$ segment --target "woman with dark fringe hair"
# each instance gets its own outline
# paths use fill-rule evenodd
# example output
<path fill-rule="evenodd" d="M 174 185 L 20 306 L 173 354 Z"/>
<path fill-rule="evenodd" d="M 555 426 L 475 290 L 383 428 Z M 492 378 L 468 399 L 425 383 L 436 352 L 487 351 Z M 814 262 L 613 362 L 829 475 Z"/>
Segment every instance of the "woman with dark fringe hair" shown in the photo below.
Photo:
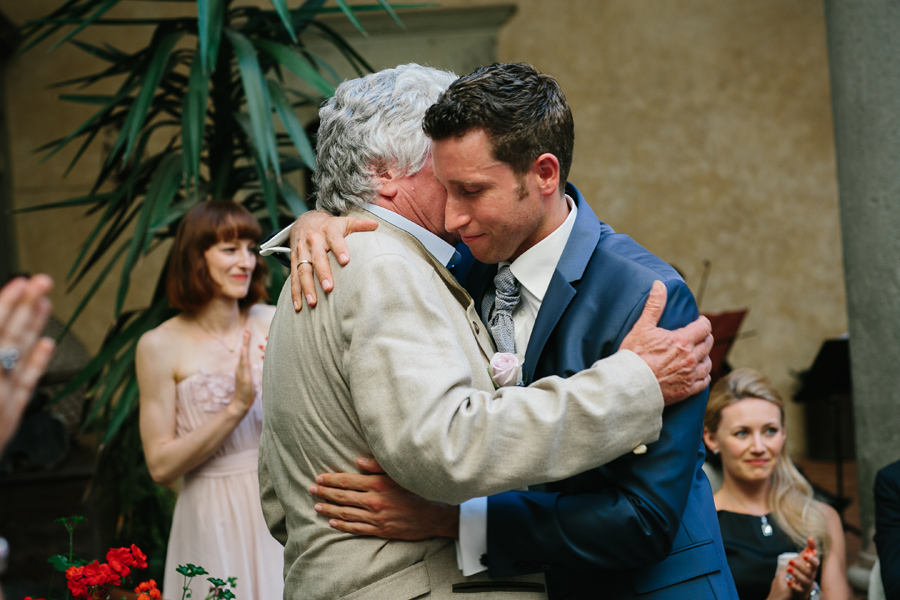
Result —
<path fill-rule="evenodd" d="M 243 206 L 231 201 L 207 201 L 196 206 L 183 217 L 170 252 L 166 285 L 170 303 L 182 312 L 142 336 L 137 347 L 136 364 L 140 396 L 140 428 L 145 457 L 153 479 L 166 486 L 184 477 L 175 510 L 166 561 L 163 591 L 166 597 L 181 597 L 184 577 L 176 572 L 177 566 L 189 563 L 204 567 L 211 575 L 223 579 L 236 576 L 238 598 L 264 600 L 282 597 L 282 548 L 269 534 L 260 508 L 257 466 L 262 414 L 260 387 L 262 352 L 275 307 L 258 303 L 267 299 L 265 288 L 265 265 L 257 262 L 256 246 L 261 233 L 258 222 Z M 192 590 L 197 594 L 205 594 L 205 578 L 197 578 L 202 588 Z"/>
<path fill-rule="evenodd" d="M 714 456 L 722 461 L 723 483 L 714 496 L 727 559 L 741 600 L 805 600 L 809 599 L 850 600 L 850 591 L 846 576 L 845 542 L 840 517 L 832 507 L 814 499 L 812 487 L 795 467 L 785 449 L 784 404 L 778 392 L 764 376 L 750 369 L 737 369 L 718 382 L 711 391 L 705 416 L 704 442 Z M 800 553 L 779 561 L 781 553 Z"/>

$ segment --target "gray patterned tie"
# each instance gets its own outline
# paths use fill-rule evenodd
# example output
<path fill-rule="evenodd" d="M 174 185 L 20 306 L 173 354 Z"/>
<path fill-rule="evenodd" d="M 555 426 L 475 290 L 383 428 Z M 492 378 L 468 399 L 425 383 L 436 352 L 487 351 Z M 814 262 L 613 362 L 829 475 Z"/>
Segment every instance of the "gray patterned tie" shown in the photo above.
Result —
<path fill-rule="evenodd" d="M 513 310 L 519 302 L 519 285 L 507 264 L 500 268 L 493 281 L 495 288 L 494 292 L 489 292 L 484 296 L 482 304 L 482 317 L 489 328 L 499 352 L 515 353 L 516 349 L 515 340 L 515 330 L 512 315 Z M 490 313 L 493 307 L 493 314 Z"/>

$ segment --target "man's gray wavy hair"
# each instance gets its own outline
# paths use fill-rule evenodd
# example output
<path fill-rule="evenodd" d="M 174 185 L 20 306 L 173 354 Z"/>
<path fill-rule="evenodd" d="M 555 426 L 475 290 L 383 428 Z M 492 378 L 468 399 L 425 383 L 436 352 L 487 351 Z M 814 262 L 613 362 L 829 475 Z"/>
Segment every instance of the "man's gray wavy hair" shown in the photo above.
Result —
<path fill-rule="evenodd" d="M 407 64 L 344 82 L 338 86 L 333 97 L 327 101 L 319 111 L 320 124 L 317 141 L 317 168 L 314 175 L 318 208 L 336 214 L 346 211 L 351 205 L 362 206 L 372 201 L 377 191 L 376 177 L 390 168 L 396 169 L 399 176 L 414 175 L 423 167 L 432 144 L 421 127 L 425 112 L 457 77 L 454 73 L 414 64 Z"/>

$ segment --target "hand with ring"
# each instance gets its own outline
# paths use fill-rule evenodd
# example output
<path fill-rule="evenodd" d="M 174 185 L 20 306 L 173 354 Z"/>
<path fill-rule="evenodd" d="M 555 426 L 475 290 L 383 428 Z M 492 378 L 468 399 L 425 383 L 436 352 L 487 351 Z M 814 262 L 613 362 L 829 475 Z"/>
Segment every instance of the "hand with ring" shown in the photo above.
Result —
<path fill-rule="evenodd" d="M 51 305 L 46 296 L 52 288 L 53 283 L 50 277 L 40 274 L 29 279 L 16 277 L 0 290 L 0 452 L 11 438 L 28 403 L 39 379 L 46 369 L 54 349 L 53 339 L 40 337 L 51 311 Z"/>
<path fill-rule="evenodd" d="M 807 541 L 807 547 L 797 556 L 793 558 L 787 563 L 779 567 L 772 582 L 767 600 L 809 600 L 811 591 L 817 586 L 815 580 L 820 564 L 820 560 L 814 538 L 810 537 Z"/>
<path fill-rule="evenodd" d="M 346 265 L 350 258 L 344 238 L 355 232 L 372 231 L 378 227 L 377 221 L 352 217 L 335 217 L 324 211 L 309 211 L 297 219 L 291 228 L 290 237 L 291 259 L 291 293 L 295 311 L 302 310 L 304 299 L 309 307 L 314 307 L 318 301 L 315 281 L 317 277 L 323 292 L 330 292 L 334 286 L 328 255 L 331 251 L 340 265 Z"/>

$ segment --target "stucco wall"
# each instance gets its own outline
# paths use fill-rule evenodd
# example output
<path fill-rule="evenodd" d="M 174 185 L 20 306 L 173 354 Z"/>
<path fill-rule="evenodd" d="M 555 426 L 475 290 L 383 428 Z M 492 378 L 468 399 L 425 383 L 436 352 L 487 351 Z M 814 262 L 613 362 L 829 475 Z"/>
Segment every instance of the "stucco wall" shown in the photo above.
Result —
<path fill-rule="evenodd" d="M 730 363 L 760 369 L 789 397 L 793 390 L 792 373 L 808 368 L 823 340 L 843 333 L 847 329 L 824 21 L 820 0 L 653 0 L 519 0 L 516 13 L 498 35 L 498 60 L 529 62 L 558 78 L 575 112 L 577 153 L 571 179 L 592 203 L 597 215 L 679 268 L 698 293 L 704 259 L 713 265 L 701 307 L 704 311 L 749 308 L 743 330 L 753 334 L 736 341 Z M 89 159 L 65 180 L 60 178 L 67 161 L 58 157 L 41 164 L 31 150 L 67 131 L 90 112 L 58 102 L 45 85 L 83 72 L 85 57 L 69 49 L 48 56 L 40 49 L 12 62 L 7 78 L 15 206 L 23 207 L 85 192 L 98 159 Z M 20 268 L 51 273 L 61 284 L 81 239 L 92 224 L 76 210 L 15 216 Z M 106 285 L 74 330 L 95 350 L 110 322 L 114 287 Z M 22 3 L 2 0 L 2 10 L 15 22 L 44 13 L 57 2 L 44 0 Z M 83 285 L 67 296 L 60 285 L 53 297 L 59 318 L 71 314 Z M 799 407 L 789 402 L 790 435 L 797 448 L 804 447 Z M 162 255 L 146 262 L 134 280 L 155 281 Z M 443 7 L 468 7 L 498 4 L 479 0 L 444 0 Z M 110 31 L 115 45 L 127 46 L 134 33 Z M 148 291 L 136 289 L 128 301 L 140 305 Z M 130 10 L 150 10 L 154 3 L 126 3 Z"/>

